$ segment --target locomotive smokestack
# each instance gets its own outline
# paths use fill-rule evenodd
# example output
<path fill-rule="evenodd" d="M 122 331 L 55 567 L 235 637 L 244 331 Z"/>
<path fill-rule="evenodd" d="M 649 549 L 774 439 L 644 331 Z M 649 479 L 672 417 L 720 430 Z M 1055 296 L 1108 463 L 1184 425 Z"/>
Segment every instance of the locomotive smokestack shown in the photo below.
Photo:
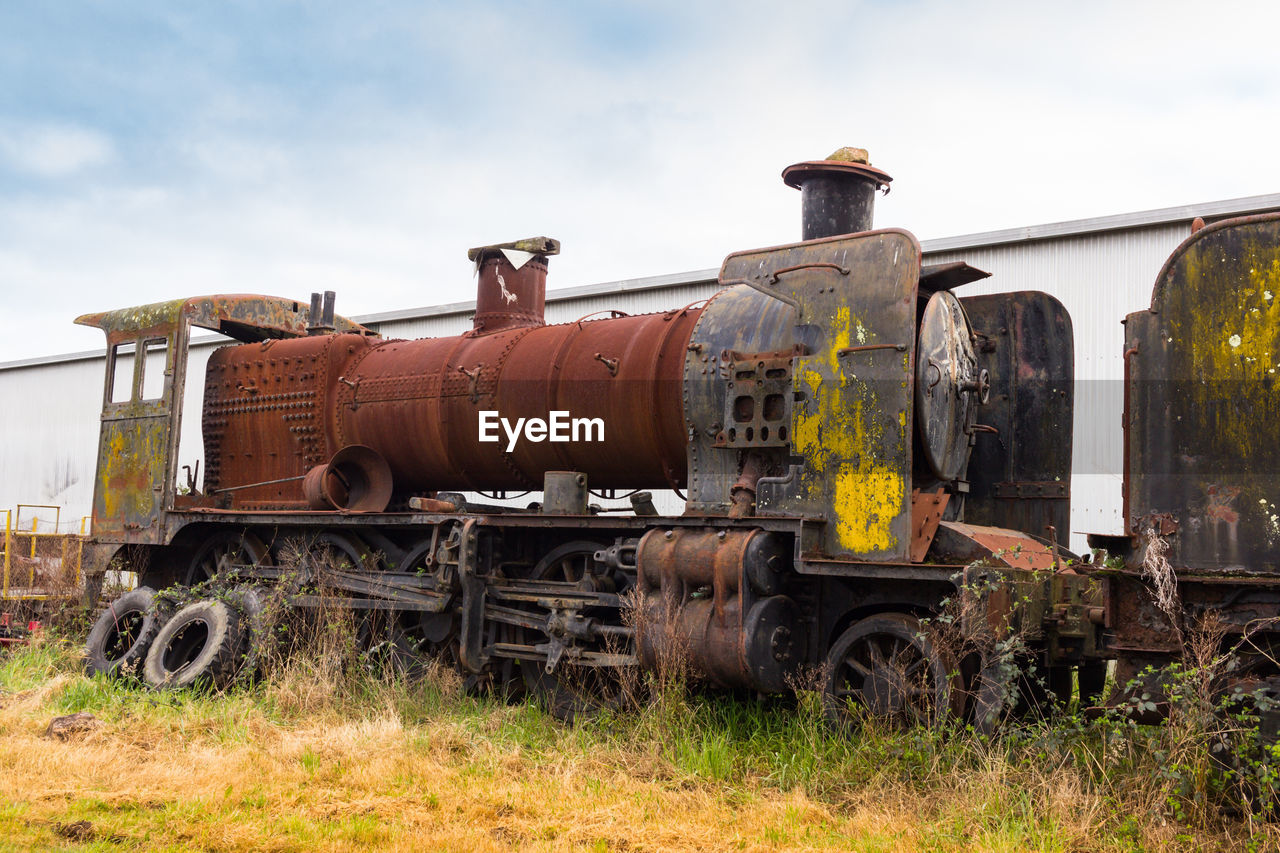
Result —
<path fill-rule="evenodd" d="M 884 172 L 870 165 L 867 150 L 847 147 L 838 150 L 824 160 L 797 163 L 784 169 L 782 176 L 786 185 L 802 190 L 802 240 L 808 240 L 869 230 L 873 227 L 874 196 L 878 189 L 887 189 L 892 178 Z"/>
<path fill-rule="evenodd" d="M 307 330 L 309 335 L 321 334 L 334 331 L 334 312 L 336 295 L 334 291 L 325 291 L 323 295 L 312 292 Z"/>
<path fill-rule="evenodd" d="M 474 322 L 472 334 L 487 333 L 505 329 L 544 325 L 545 290 L 549 256 L 560 253 L 559 241 L 550 238 L 538 237 L 513 242 L 469 249 L 467 257 L 476 263 L 479 278 Z"/>

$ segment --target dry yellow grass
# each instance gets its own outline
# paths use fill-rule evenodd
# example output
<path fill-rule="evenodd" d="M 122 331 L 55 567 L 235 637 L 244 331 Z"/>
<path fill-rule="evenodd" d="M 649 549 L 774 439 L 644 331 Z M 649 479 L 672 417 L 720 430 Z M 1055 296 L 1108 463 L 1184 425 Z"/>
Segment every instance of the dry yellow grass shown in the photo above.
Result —
<path fill-rule="evenodd" d="M 532 762 L 513 747 L 476 739 L 452 726 L 413 731 L 391 714 L 358 721 L 323 720 L 290 728 L 247 719 L 248 742 L 228 743 L 209 730 L 179 733 L 141 721 L 109 724 L 68 743 L 44 738 L 42 692 L 10 700 L 0 712 L 0 797 L 6 802 L 7 844 L 33 848 L 59 844 L 58 827 L 89 819 L 96 839 L 151 849 L 266 850 L 502 850 L 513 849 L 688 850 L 847 849 L 862 840 L 867 849 L 910 850 L 916 847 L 910 816 L 899 809 L 856 808 L 840 814 L 797 793 L 730 791 L 679 780 L 637 778 L 625 756 L 568 756 Z"/>
<path fill-rule="evenodd" d="M 823 791 L 786 788 L 756 770 L 704 773 L 673 760 L 661 727 L 634 726 L 642 735 L 612 739 L 589 729 L 562 729 L 534 710 L 437 694 L 435 700 L 405 706 L 403 689 L 372 690 L 353 703 L 317 688 L 315 675 L 287 676 L 257 691 L 202 698 L 149 693 L 83 679 L 65 662 L 23 677 L 28 686 L 0 697 L 0 849 L 291 851 L 296 850 L 855 850 L 868 851 L 965 850 L 1280 849 L 1280 836 L 1264 825 L 1255 836 L 1191 833 L 1153 812 L 1133 814 L 1133 832 L 1117 832 L 1116 808 L 1071 766 L 1015 767 L 995 753 L 960 770 L 942 767 L 913 782 L 888 773 Z M 103 719 L 97 728 L 65 743 L 41 736 L 51 716 L 85 706 Z"/>

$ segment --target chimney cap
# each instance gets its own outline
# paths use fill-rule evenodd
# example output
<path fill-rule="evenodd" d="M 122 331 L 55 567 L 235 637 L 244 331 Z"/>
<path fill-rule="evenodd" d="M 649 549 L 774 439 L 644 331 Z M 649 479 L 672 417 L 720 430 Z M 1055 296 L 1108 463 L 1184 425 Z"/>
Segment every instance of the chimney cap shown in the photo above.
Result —
<path fill-rule="evenodd" d="M 842 147 L 823 160 L 806 161 L 794 164 L 783 170 L 782 175 L 784 182 L 792 188 L 800 189 L 805 181 L 811 177 L 822 175 L 850 175 L 875 181 L 878 188 L 886 188 L 892 179 L 887 173 L 870 165 L 868 152 L 864 149 L 849 147 Z"/>
<path fill-rule="evenodd" d="M 475 261 L 484 253 L 506 249 L 530 253 L 536 255 L 550 256 L 560 254 L 560 242 L 556 239 L 545 237 L 533 237 L 504 243 L 494 244 L 469 249 L 467 254 L 468 260 Z"/>

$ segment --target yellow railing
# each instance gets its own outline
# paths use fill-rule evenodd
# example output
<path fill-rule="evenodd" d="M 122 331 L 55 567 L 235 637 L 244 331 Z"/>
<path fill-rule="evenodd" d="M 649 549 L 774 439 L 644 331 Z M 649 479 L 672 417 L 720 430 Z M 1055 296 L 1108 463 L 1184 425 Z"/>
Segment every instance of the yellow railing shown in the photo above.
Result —
<path fill-rule="evenodd" d="M 52 505 L 18 504 L 16 510 L 0 510 L 5 515 L 2 566 L 0 581 L 0 600 L 25 600 L 67 597 L 78 593 L 82 585 L 81 565 L 89 518 L 81 518 L 79 534 L 60 532 L 60 507 Z M 31 514 L 29 529 L 24 529 L 23 510 L 53 509 L 55 517 L 51 529 L 42 530 L 39 517 Z"/>

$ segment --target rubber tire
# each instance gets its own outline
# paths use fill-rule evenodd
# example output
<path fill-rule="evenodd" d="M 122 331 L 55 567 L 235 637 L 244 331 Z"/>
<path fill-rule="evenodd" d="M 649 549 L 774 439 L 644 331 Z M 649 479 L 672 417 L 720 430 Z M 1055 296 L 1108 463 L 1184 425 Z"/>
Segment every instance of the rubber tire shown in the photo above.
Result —
<path fill-rule="evenodd" d="M 242 637 L 238 612 L 226 602 L 207 599 L 189 604 L 174 614 L 155 637 L 144 663 L 143 674 L 146 683 L 156 689 L 178 689 L 196 686 L 209 686 L 221 690 L 230 684 L 236 671 Z M 198 634 L 191 637 L 186 636 L 185 630 L 202 624 L 206 632 L 202 641 Z M 178 659 L 165 660 L 172 656 Z"/>
<path fill-rule="evenodd" d="M 226 599 L 238 613 L 241 636 L 232 679 L 251 682 L 259 675 L 264 652 L 271 637 L 266 615 L 269 591 L 261 587 L 241 586 L 232 589 Z"/>
<path fill-rule="evenodd" d="M 90 676 L 100 674 L 110 677 L 125 676 L 140 677 L 143 664 L 155 637 L 171 611 L 166 605 L 166 600 L 157 597 L 153 589 L 143 586 L 125 593 L 106 605 L 91 629 L 86 640 L 86 674 Z M 120 633 L 121 623 L 128 619 L 140 619 L 133 641 L 122 653 L 113 647 Z"/>

